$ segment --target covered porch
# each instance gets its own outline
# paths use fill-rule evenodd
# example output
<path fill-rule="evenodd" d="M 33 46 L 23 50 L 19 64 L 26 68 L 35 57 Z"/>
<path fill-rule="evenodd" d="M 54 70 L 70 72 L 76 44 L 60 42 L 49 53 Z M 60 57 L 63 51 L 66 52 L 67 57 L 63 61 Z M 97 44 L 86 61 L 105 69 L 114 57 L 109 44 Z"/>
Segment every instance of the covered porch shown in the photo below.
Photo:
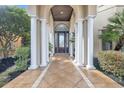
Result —
<path fill-rule="evenodd" d="M 30 69 L 35 69 L 39 67 L 46 67 L 50 61 L 49 62 L 49 57 L 52 56 L 57 53 L 67 53 L 72 57 L 74 58 L 73 62 L 77 64 L 76 65 L 85 67 L 88 69 L 95 69 L 95 67 L 93 65 L 93 57 L 94 53 L 93 52 L 94 48 L 93 37 L 93 31 L 94 19 L 96 15 L 96 6 L 94 5 L 48 5 L 41 5 L 33 6 L 35 5 L 31 6 L 28 6 L 28 12 L 31 17 L 31 64 L 29 68 Z M 50 45 L 52 45 L 52 47 L 50 50 Z"/>

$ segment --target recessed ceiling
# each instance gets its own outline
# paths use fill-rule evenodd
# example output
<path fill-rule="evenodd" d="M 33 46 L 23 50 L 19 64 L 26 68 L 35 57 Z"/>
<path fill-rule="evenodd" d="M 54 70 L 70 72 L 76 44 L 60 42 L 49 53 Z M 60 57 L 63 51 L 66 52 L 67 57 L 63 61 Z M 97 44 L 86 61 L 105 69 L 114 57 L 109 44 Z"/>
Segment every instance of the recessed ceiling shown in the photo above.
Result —
<path fill-rule="evenodd" d="M 51 10 L 53 17 L 54 21 L 70 21 L 71 16 L 73 11 L 73 8 L 71 6 L 67 5 L 56 5 L 52 7 Z"/>

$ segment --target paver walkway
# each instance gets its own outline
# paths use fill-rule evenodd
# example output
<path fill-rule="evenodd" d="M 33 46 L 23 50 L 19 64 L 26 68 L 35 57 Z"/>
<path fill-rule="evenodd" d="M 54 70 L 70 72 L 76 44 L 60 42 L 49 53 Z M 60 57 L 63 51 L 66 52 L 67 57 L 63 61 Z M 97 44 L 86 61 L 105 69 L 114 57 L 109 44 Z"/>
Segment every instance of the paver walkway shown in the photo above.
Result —
<path fill-rule="evenodd" d="M 92 87 L 90 88 L 97 87 L 107 87 L 105 88 L 112 87 L 123 87 L 111 79 L 100 72 L 96 70 L 87 70 L 83 68 L 80 68 L 74 65 L 67 54 L 56 54 L 53 58 L 52 56 L 52 61 L 47 68 L 46 67 L 44 71 L 40 70 L 42 69 L 33 70 L 35 71 L 29 70 L 25 72 L 15 79 L 11 81 L 11 82 L 4 86 L 5 87 L 28 87 L 45 88 L 87 88 Z"/>

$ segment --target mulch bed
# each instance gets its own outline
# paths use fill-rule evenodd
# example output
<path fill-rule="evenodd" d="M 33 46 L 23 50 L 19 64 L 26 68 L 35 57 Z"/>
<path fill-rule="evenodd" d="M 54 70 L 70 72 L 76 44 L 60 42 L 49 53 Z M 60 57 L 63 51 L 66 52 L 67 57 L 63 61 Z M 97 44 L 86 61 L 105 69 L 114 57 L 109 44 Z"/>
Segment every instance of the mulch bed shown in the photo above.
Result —
<path fill-rule="evenodd" d="M 4 58 L 0 59 L 0 73 L 3 72 L 10 67 L 14 65 L 15 65 L 15 61 L 16 59 L 12 57 L 6 57 L 8 58 Z"/>

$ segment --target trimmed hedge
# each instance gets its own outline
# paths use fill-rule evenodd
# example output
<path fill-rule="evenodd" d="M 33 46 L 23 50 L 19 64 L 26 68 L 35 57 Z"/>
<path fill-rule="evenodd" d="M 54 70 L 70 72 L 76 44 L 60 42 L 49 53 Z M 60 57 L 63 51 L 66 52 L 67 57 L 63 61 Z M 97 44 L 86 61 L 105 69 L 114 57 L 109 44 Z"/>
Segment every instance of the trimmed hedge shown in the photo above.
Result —
<path fill-rule="evenodd" d="M 124 78 L 124 53 L 117 51 L 102 51 L 98 53 L 98 59 L 100 63 L 99 63 L 102 70 L 108 73 L 110 73 L 117 77 L 121 79 Z"/>

